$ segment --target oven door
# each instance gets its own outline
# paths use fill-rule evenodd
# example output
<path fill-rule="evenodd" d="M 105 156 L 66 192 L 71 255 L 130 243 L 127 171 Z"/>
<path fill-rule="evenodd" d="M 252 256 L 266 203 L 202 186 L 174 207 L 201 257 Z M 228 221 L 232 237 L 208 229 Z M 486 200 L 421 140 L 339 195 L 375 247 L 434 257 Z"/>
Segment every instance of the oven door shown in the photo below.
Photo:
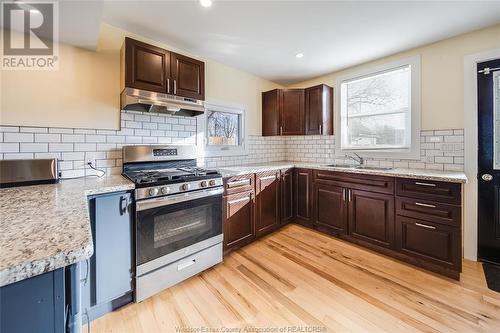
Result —
<path fill-rule="evenodd" d="M 141 275 L 211 246 L 221 242 L 223 225 L 222 210 L 222 188 L 218 188 L 175 195 L 140 201 L 136 202 L 136 251 L 137 275 Z"/>

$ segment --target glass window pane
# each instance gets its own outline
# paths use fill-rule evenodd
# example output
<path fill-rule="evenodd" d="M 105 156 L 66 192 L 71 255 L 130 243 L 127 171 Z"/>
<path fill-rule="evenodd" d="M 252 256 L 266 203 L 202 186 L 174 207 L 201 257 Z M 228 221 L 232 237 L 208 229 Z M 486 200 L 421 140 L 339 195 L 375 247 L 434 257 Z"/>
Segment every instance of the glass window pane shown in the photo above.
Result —
<path fill-rule="evenodd" d="M 240 143 L 240 128 L 241 124 L 240 115 L 236 113 L 213 111 L 208 111 L 207 116 L 207 145 L 217 145 L 238 146 Z"/>
<path fill-rule="evenodd" d="M 343 89 L 345 89 L 343 108 L 342 114 L 346 132 L 342 144 L 344 148 L 378 149 L 397 148 L 405 148 L 410 146 L 411 135 L 410 120 L 410 78 L 410 65 L 401 68 L 356 79 L 345 82 Z"/>

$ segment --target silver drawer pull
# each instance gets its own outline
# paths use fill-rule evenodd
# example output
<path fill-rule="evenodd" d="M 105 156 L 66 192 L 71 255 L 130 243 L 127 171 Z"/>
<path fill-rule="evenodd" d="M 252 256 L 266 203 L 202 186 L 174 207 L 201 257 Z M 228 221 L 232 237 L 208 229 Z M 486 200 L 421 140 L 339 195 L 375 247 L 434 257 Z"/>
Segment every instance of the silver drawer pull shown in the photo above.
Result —
<path fill-rule="evenodd" d="M 436 227 L 428 225 L 417 223 L 415 223 L 415 225 L 421 227 L 434 230 L 436 229 Z"/>
<path fill-rule="evenodd" d="M 246 185 L 246 184 L 250 185 L 250 180 L 248 179 L 243 179 L 245 180 L 241 180 L 228 182 L 228 185 L 235 186 Z"/>
<path fill-rule="evenodd" d="M 415 202 L 415 205 L 425 207 L 432 208 L 436 208 L 436 206 L 431 204 L 426 204 L 418 202 Z"/>
<path fill-rule="evenodd" d="M 239 202 L 248 201 L 249 201 L 249 198 L 248 197 L 244 197 L 244 198 L 237 199 L 229 201 L 228 204 L 234 204 Z M 251 201 L 251 196 L 250 199 Z"/>
<path fill-rule="evenodd" d="M 432 187 L 436 187 L 436 184 L 428 183 L 419 182 L 415 182 L 416 185 L 425 186 Z"/>
<path fill-rule="evenodd" d="M 267 176 L 259 178 L 261 180 L 277 179 L 276 178 L 276 176 L 274 175 L 270 176 Z"/>

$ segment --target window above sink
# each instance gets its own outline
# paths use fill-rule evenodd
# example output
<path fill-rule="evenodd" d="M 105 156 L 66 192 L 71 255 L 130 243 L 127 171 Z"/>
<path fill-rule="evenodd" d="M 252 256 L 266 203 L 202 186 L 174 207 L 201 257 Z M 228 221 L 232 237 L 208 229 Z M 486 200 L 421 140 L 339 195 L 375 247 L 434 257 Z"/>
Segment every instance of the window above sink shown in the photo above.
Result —
<path fill-rule="evenodd" d="M 420 157 L 420 57 L 413 57 L 369 68 L 363 71 L 350 74 L 337 78 L 336 101 L 336 115 L 337 151 L 343 153 L 356 152 L 368 157 L 413 159 Z"/>

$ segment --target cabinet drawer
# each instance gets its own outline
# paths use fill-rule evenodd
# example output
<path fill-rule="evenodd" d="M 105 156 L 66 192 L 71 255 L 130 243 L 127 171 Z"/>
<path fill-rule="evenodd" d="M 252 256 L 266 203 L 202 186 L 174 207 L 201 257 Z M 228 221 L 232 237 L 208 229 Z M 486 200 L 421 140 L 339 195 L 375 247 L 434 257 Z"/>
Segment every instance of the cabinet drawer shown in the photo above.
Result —
<path fill-rule="evenodd" d="M 460 248 L 461 243 L 460 228 L 447 226 L 405 217 L 397 216 L 396 221 L 397 247 L 400 252 L 423 261 L 449 269 L 460 270 L 461 265 L 460 261 L 461 257 Z"/>
<path fill-rule="evenodd" d="M 244 175 L 231 177 L 224 180 L 224 185 L 225 195 L 227 195 L 249 191 L 254 191 L 255 179 L 254 174 L 247 174 L 249 175 Z"/>
<path fill-rule="evenodd" d="M 396 197 L 396 213 L 399 215 L 423 220 L 438 223 L 459 227 L 461 226 L 461 206 L 440 203 L 432 201 L 402 197 Z"/>
<path fill-rule="evenodd" d="M 394 177 L 389 177 L 360 174 L 356 174 L 344 172 L 338 172 L 314 170 L 314 181 L 317 183 L 321 183 L 350 188 L 358 190 L 362 190 L 387 194 L 394 194 Z"/>
<path fill-rule="evenodd" d="M 396 193 L 398 196 L 402 196 L 442 202 L 445 203 L 449 203 L 459 205 L 461 204 L 461 184 L 413 179 L 396 178 Z"/>

